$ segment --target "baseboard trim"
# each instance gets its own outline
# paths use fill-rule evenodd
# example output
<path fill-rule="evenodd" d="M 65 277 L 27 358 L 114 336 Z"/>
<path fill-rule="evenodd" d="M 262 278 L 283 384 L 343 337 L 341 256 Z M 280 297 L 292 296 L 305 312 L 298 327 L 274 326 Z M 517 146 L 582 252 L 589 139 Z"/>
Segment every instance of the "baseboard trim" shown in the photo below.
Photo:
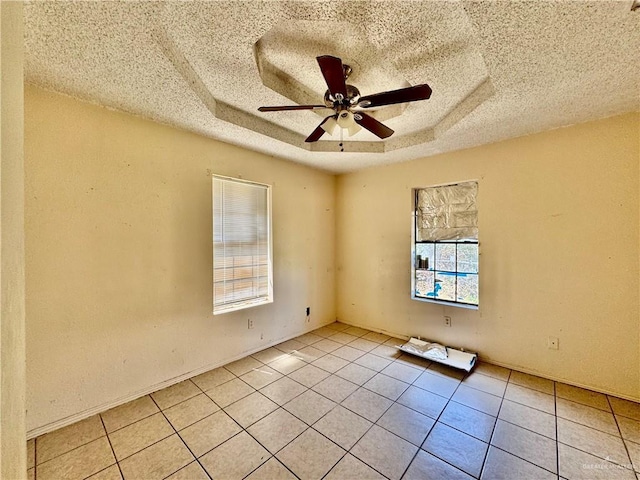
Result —
<path fill-rule="evenodd" d="M 554 381 L 608 395 L 638 403 L 640 403 L 640 397 L 635 397 L 622 394 L 618 392 L 597 388 L 593 386 L 579 383 L 565 378 L 556 377 L 549 375 L 527 368 L 493 360 L 492 359 L 478 354 L 478 361 L 502 367 Z M 348 323 L 342 320 L 336 320 L 341 323 L 385 334 L 394 337 L 408 340 L 410 336 L 374 328 L 367 325 Z"/>
<path fill-rule="evenodd" d="M 309 330 L 279 339 L 270 343 L 251 350 L 217 363 L 208 365 L 167 380 L 150 386 L 114 400 L 91 408 L 44 425 L 27 431 L 27 440 L 43 435 L 106 411 L 162 389 L 166 388 L 183 381 L 240 359 L 305 334 L 317 329 L 335 322 L 333 319 L 332 321 L 316 326 Z"/>

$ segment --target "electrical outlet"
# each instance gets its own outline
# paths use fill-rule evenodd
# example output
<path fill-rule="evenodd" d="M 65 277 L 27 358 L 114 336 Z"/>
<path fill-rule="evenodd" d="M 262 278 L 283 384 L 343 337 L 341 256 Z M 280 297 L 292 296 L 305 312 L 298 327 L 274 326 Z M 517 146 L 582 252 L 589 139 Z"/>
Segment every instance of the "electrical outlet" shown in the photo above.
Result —
<path fill-rule="evenodd" d="M 252 329 L 254 328 L 254 324 L 253 320 L 249 319 L 248 320 L 248 329 Z"/>
<path fill-rule="evenodd" d="M 446 327 L 451 327 L 451 317 L 449 316 L 445 316 L 444 319 L 444 323 Z"/>
<path fill-rule="evenodd" d="M 559 348 L 559 341 L 558 337 L 554 337 L 550 336 L 548 338 L 548 349 L 558 350 Z"/>

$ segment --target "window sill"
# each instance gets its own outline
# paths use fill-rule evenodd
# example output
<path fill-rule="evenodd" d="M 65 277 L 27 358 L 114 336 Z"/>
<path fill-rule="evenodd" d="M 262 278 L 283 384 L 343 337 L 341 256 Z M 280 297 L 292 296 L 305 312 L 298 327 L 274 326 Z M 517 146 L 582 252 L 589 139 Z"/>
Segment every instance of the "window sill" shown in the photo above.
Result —
<path fill-rule="evenodd" d="M 476 305 L 466 304 L 447 301 L 443 300 L 431 299 L 426 298 L 418 297 L 412 294 L 411 296 L 412 300 L 415 300 L 423 302 L 441 305 L 452 307 L 456 307 L 461 308 L 473 310 L 478 310 L 480 306 Z"/>
<path fill-rule="evenodd" d="M 241 310 L 259 306 L 262 305 L 273 303 L 273 297 L 261 299 L 258 301 L 254 301 L 235 304 L 232 304 L 226 307 L 222 307 L 214 310 L 212 315 L 219 315 Z"/>

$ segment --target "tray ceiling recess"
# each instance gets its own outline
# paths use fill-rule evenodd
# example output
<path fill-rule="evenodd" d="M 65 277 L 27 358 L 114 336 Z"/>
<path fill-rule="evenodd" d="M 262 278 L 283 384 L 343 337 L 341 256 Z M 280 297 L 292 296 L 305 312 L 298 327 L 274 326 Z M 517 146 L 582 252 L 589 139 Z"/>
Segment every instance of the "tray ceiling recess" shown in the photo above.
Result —
<path fill-rule="evenodd" d="M 216 139 L 336 173 L 434 155 L 624 113 L 640 110 L 640 12 L 632 12 L 632 0 L 496 2 L 492 0 L 431 0 L 404 2 L 355 1 L 325 2 L 289 1 L 256 2 L 252 1 L 133 2 L 117 1 L 89 2 L 34 1 L 25 3 L 25 77 L 29 83 Z M 304 141 L 327 115 L 326 109 L 261 113 L 256 109 L 264 105 L 322 105 L 327 86 L 316 60 L 320 56 L 336 56 L 353 69 L 348 80 L 363 96 L 427 83 L 432 90 L 430 99 L 381 107 L 367 112 L 396 132 L 383 140 L 363 128 L 351 137 L 338 127 L 315 142 Z"/>

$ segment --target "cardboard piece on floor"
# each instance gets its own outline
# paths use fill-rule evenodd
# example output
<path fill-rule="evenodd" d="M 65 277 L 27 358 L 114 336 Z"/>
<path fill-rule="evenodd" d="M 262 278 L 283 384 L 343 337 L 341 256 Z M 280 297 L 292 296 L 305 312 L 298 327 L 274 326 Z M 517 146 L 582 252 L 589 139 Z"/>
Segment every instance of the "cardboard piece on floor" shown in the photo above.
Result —
<path fill-rule="evenodd" d="M 423 358 L 469 372 L 475 365 L 477 358 L 477 354 L 466 352 L 452 348 L 446 347 L 447 354 L 448 354 L 447 358 L 440 358 L 429 354 L 429 352 L 421 353 L 416 347 L 422 347 L 432 342 L 428 342 L 412 337 L 408 342 L 398 347 L 401 351 Z"/>

